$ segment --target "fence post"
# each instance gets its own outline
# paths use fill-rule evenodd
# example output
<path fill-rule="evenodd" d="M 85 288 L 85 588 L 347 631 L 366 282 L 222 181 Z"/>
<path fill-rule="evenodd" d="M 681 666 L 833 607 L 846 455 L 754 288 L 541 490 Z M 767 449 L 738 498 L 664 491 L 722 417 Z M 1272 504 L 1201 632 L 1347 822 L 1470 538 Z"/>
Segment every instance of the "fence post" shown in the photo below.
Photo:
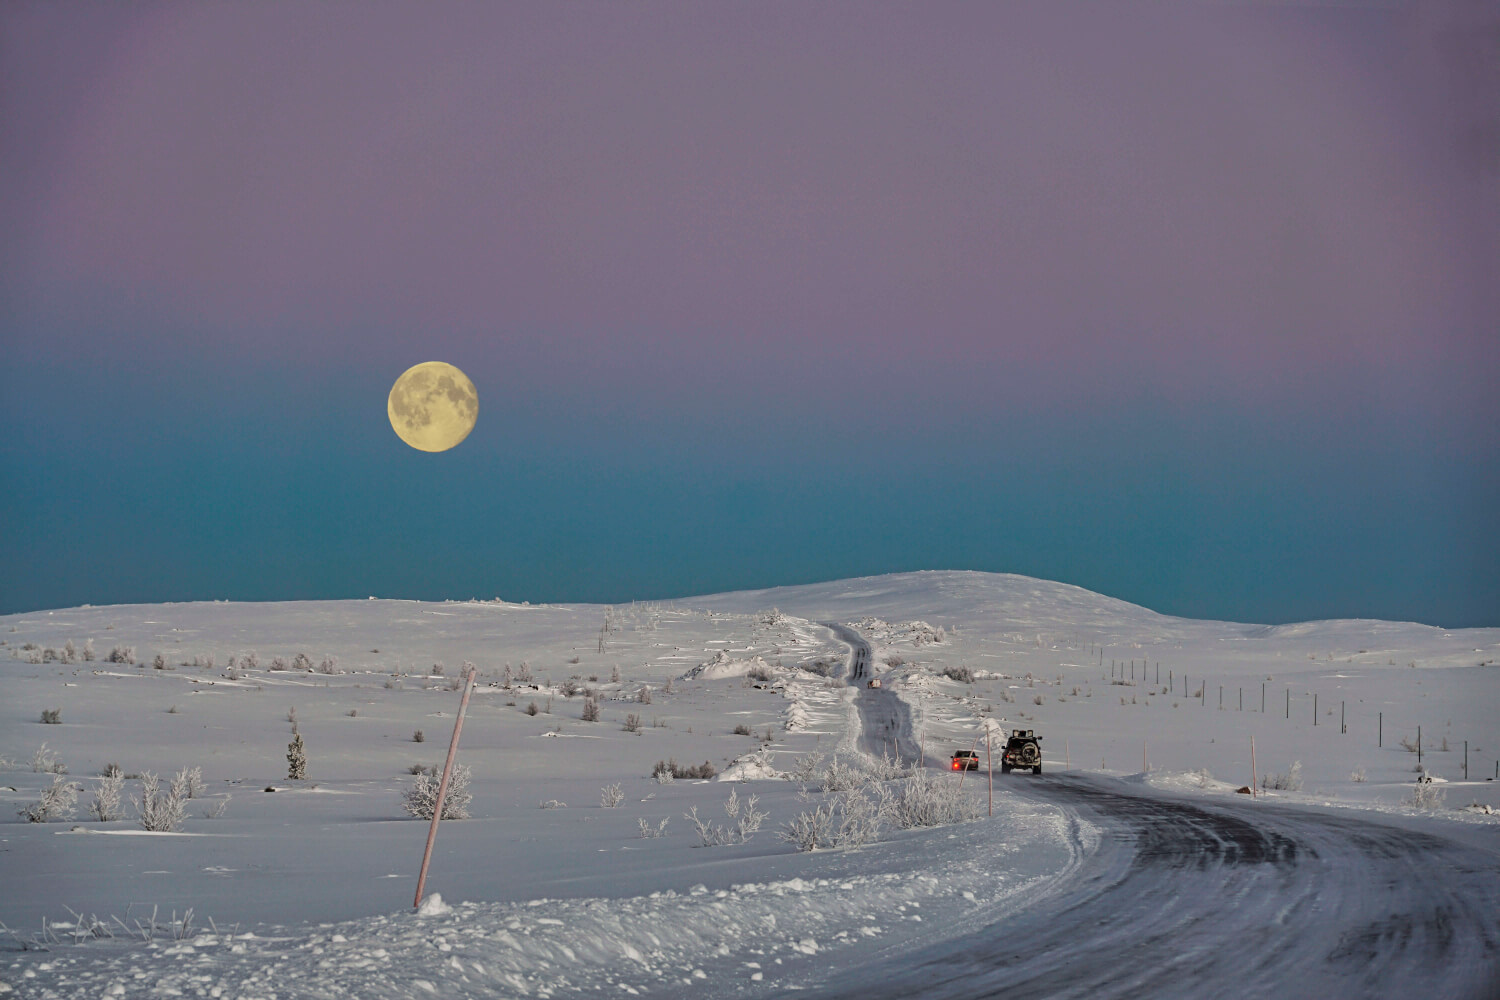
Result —
<path fill-rule="evenodd" d="M 1266 690 L 1264 681 L 1261 684 L 1262 689 L 1261 708 L 1261 714 L 1265 714 L 1265 692 Z"/>
<path fill-rule="evenodd" d="M 1383 711 L 1378 714 L 1378 733 L 1377 744 L 1378 748 L 1383 746 Z"/>
<path fill-rule="evenodd" d="M 1464 776 L 1466 782 L 1469 778 L 1468 755 L 1468 741 L 1464 740 Z"/>
<path fill-rule="evenodd" d="M 992 744 L 990 727 L 987 719 L 986 724 L 986 735 L 987 765 L 989 792 L 989 800 L 988 815 L 993 817 L 993 779 L 992 756 Z"/>
<path fill-rule="evenodd" d="M 1419 766 L 1421 765 L 1423 753 L 1422 750 L 1421 729 L 1420 724 L 1417 728 L 1417 749 Z"/>
<path fill-rule="evenodd" d="M 1341 699 L 1341 734 L 1345 734 L 1347 730 L 1345 712 L 1345 701 Z"/>
<path fill-rule="evenodd" d="M 1313 710 L 1313 722 L 1314 726 L 1318 725 L 1318 696 L 1316 692 L 1314 693 Z"/>
<path fill-rule="evenodd" d="M 1286 713 L 1285 717 L 1289 720 L 1290 691 L 1289 688 L 1286 691 Z"/>

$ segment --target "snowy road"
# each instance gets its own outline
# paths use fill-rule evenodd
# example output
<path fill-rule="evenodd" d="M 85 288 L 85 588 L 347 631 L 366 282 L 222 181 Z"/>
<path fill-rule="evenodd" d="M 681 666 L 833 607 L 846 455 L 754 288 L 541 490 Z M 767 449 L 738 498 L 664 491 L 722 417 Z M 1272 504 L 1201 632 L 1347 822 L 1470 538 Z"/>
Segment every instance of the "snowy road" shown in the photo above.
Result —
<path fill-rule="evenodd" d="M 912 736 L 909 707 L 890 689 L 866 687 L 867 681 L 874 676 L 871 648 L 856 630 L 829 622 L 827 626 L 851 648 L 849 679 L 858 689 L 857 698 L 861 727 L 858 743 L 860 750 L 876 757 L 886 754 L 908 760 L 915 759 L 920 749 Z"/>
<path fill-rule="evenodd" d="M 1500 995 L 1500 851 L 1327 810 L 1274 805 L 1263 800 L 1206 801 L 1174 796 L 1113 779 L 1079 774 L 1005 778 L 1012 790 L 1081 815 L 1106 832 L 1102 844 L 1067 884 L 1016 915 L 946 940 L 915 961 L 909 956 L 813 994 L 820 996 L 972 998 L 993 996 L 1121 998 L 1218 997 L 1429 997 L 1491 999 Z M 878 691 L 861 691 L 862 718 L 883 735 L 895 719 Z M 840 632 L 858 650 L 864 644 Z"/>

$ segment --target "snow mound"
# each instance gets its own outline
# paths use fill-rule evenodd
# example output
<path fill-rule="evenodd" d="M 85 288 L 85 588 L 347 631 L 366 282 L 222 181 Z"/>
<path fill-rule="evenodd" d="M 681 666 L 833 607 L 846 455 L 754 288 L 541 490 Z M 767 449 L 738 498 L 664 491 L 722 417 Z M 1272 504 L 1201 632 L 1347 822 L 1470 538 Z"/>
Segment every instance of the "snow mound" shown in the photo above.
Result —
<path fill-rule="evenodd" d="M 736 659 L 731 657 L 727 651 L 720 649 L 713 657 L 687 672 L 682 679 L 697 679 L 712 680 L 745 676 L 753 672 L 770 674 L 773 668 L 759 655 L 746 659 Z"/>
<path fill-rule="evenodd" d="M 771 754 L 767 749 L 761 749 L 741 756 L 731 763 L 719 776 L 718 781 L 780 780 L 786 778 L 786 773 L 775 769 L 771 763 Z"/>
<path fill-rule="evenodd" d="M 440 893 L 432 893 L 423 899 L 417 911 L 417 915 L 426 917 L 447 915 L 452 912 L 452 907 L 444 902 Z"/>

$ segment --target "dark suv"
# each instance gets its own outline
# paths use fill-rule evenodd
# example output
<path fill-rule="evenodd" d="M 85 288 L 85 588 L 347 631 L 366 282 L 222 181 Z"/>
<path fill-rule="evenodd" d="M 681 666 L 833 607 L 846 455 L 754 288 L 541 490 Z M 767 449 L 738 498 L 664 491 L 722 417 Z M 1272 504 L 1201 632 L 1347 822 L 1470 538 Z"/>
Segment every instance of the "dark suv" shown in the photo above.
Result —
<path fill-rule="evenodd" d="M 1040 744 L 1042 737 L 1034 735 L 1032 730 L 1017 730 L 1012 731 L 1003 753 L 1001 767 L 1002 773 L 1007 773 L 1016 768 L 1030 768 L 1034 774 L 1042 774 L 1042 766 Z"/>

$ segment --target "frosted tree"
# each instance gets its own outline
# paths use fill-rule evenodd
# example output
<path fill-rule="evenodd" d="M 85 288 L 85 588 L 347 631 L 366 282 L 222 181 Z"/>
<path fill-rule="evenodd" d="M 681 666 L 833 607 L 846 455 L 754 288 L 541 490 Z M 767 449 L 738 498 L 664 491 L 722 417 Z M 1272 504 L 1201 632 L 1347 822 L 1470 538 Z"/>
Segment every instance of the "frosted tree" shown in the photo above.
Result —
<path fill-rule="evenodd" d="M 300 780 L 305 778 L 306 761 L 304 744 L 301 735 L 297 732 L 289 745 L 287 755 L 289 766 L 288 780 Z"/>

